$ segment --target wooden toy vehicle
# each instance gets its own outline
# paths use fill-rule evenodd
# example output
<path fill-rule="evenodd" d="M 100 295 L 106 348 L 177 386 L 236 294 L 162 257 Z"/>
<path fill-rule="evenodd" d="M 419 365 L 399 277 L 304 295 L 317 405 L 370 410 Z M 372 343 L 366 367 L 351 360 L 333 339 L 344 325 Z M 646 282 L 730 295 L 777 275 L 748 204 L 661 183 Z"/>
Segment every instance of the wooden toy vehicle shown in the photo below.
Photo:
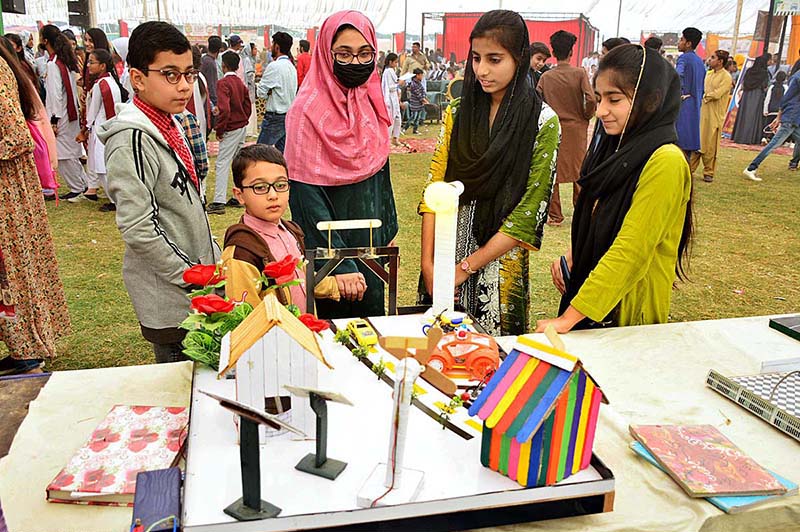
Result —
<path fill-rule="evenodd" d="M 499 351 L 496 341 L 490 336 L 461 329 L 444 335 L 431 355 L 427 364 L 446 375 L 450 374 L 467 372 L 472 380 L 483 380 L 487 373 L 494 372 L 500 364 Z"/>
<path fill-rule="evenodd" d="M 366 346 L 372 346 L 378 344 L 378 335 L 367 321 L 363 319 L 354 319 L 347 323 L 347 329 L 359 345 Z"/>

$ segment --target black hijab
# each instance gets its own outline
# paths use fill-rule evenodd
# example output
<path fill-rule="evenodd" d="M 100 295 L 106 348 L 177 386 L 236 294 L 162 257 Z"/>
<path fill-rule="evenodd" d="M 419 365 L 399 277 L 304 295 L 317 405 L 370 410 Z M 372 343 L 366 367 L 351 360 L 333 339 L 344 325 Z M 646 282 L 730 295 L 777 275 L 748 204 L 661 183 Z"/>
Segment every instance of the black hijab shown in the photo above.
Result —
<path fill-rule="evenodd" d="M 761 89 L 762 90 L 768 86 L 770 75 L 767 68 L 767 59 L 765 55 L 761 55 L 755 59 L 753 64 L 748 68 L 744 75 L 742 83 L 743 88 L 745 91 Z"/>
<path fill-rule="evenodd" d="M 521 51 L 515 76 L 507 89 L 490 132 L 489 123 L 491 97 L 483 91 L 477 80 L 472 64 L 472 48 L 468 57 L 460 106 L 455 118 L 451 136 L 445 181 L 462 181 L 465 189 L 460 198 L 461 205 L 478 199 L 473 224 L 473 233 L 479 246 L 484 245 L 499 229 L 503 221 L 521 200 L 525 192 L 530 171 L 531 156 L 538 129 L 538 121 L 542 103 L 532 85 L 529 74 L 530 64 L 529 40 L 527 26 L 519 14 L 504 10 L 494 10 L 484 14 L 473 29 L 470 40 L 486 35 L 497 29 L 513 32 L 514 47 Z"/>
<path fill-rule="evenodd" d="M 607 135 L 601 125 L 583 163 L 578 184 L 582 187 L 575 209 L 571 232 L 573 264 L 566 292 L 562 298 L 559 314 L 563 314 L 591 272 L 611 246 L 619 231 L 630 206 L 641 172 L 653 153 L 661 146 L 678 141 L 675 124 L 680 108 L 680 79 L 671 65 L 654 50 L 637 45 L 630 44 L 616 47 L 601 60 L 595 80 L 604 71 L 616 71 L 616 77 L 621 77 L 619 65 L 636 65 L 636 76 L 641 72 L 630 116 L 623 135 Z M 590 326 L 587 319 L 578 328 Z M 642 68 L 643 51 L 645 55 Z"/>

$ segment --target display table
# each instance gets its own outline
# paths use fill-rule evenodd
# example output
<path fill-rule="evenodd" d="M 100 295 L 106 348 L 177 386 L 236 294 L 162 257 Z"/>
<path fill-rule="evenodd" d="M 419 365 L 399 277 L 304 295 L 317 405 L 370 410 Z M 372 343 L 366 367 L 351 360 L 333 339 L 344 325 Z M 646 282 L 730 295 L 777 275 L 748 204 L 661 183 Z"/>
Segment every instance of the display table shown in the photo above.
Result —
<path fill-rule="evenodd" d="M 729 376 L 759 372 L 761 361 L 800 356 L 800 343 L 769 328 L 767 317 L 756 317 L 577 332 L 563 336 L 568 351 L 579 356 L 611 401 L 601 408 L 595 452 L 615 474 L 616 499 L 611 513 L 503 527 L 503 531 L 556 530 L 620 531 L 624 530 L 709 531 L 797 530 L 800 519 L 800 496 L 786 497 L 740 514 L 727 515 L 703 500 L 691 499 L 667 476 L 641 460 L 627 447 L 631 439 L 627 429 L 629 423 L 711 423 L 762 465 L 794 481 L 800 481 L 800 444 L 703 385 L 711 367 Z M 11 532 L 102 531 L 128 531 L 131 509 L 63 505 L 44 502 L 44 488 L 114 403 L 187 404 L 191 376 L 188 363 L 56 373 L 31 406 L 30 413 L 22 424 L 8 456 L 0 462 L 0 496 Z M 206 499 L 207 511 L 194 501 L 194 489 L 234 493 L 239 487 L 238 463 L 208 455 L 204 458 L 218 468 L 214 483 L 193 486 L 191 461 L 205 451 L 189 449 L 190 470 L 186 486 L 190 498 L 184 502 L 190 524 L 201 522 L 192 515 L 218 514 L 232 499 L 217 507 Z M 349 407 L 333 404 L 329 406 L 329 456 L 339 458 L 350 455 L 349 447 L 363 445 L 356 436 L 375 420 L 365 418 L 360 425 L 340 427 Z M 284 512 L 301 511 L 302 501 L 311 496 L 331 505 L 352 494 L 341 494 L 337 482 L 313 477 L 319 491 L 294 494 L 291 501 L 269 484 L 276 481 L 265 474 L 262 499 L 284 504 Z M 214 438 L 227 438 L 233 418 L 216 405 L 220 433 Z M 409 424 L 410 434 L 426 433 L 430 419 L 414 415 Z M 386 458 L 382 451 L 362 457 L 365 471 Z M 435 446 L 457 436 L 439 429 L 429 445 Z M 514 483 L 486 469 L 481 481 Z M 385 450 L 387 429 L 381 427 L 377 449 Z M 282 457 L 288 470 L 303 455 Z M 352 461 L 342 475 L 360 470 L 360 462 Z M 477 463 L 477 455 L 467 454 L 451 458 Z M 390 388 L 374 379 L 374 384 L 388 397 Z M 218 525 L 215 530 L 233 530 L 239 523 Z M 334 433 L 344 429 L 353 436 L 345 440 Z M 210 385 L 224 387 L 231 383 L 209 379 Z M 305 441 L 302 452 L 311 452 L 314 443 Z M 361 392 L 356 388 L 348 393 L 357 402 Z M 410 451 L 406 463 L 411 468 L 416 457 Z M 272 460 L 267 446 L 262 460 Z M 452 490 L 468 489 L 455 483 Z M 436 476 L 437 470 L 426 471 L 426 475 Z M 502 341 L 508 349 L 513 339 Z M 272 470 L 262 461 L 265 473 Z"/>
<path fill-rule="evenodd" d="M 422 490 L 415 503 L 367 509 L 357 507 L 357 494 L 377 465 L 387 462 L 392 409 L 392 389 L 379 379 L 344 347 L 330 341 L 332 333 L 326 330 L 325 357 L 335 370 L 319 366 L 319 388 L 340 392 L 353 402 L 353 407 L 331 402 L 328 406 L 328 456 L 348 463 L 344 471 L 333 481 L 296 470 L 294 466 L 316 446 L 314 441 L 293 441 L 290 436 L 269 438 L 261 448 L 261 498 L 283 510 L 277 518 L 250 522 L 236 522 L 222 510 L 242 495 L 239 449 L 233 415 L 199 390 L 234 398 L 234 380 L 217 380 L 216 373 L 206 368 L 198 368 L 195 374 L 184 494 L 183 525 L 186 531 L 269 531 L 314 530 L 340 526 L 342 530 L 375 530 L 376 523 L 392 522 L 390 530 L 437 530 L 441 528 L 408 521 L 448 513 L 452 522 L 463 512 L 474 512 L 472 522 L 501 523 L 504 517 L 498 512 L 537 500 L 571 499 L 598 496 L 600 500 L 587 501 L 600 508 L 584 511 L 602 511 L 606 507 L 603 496 L 609 493 L 608 510 L 613 499 L 614 480 L 601 464 L 582 471 L 555 486 L 525 490 L 515 481 L 483 467 L 480 462 L 480 437 L 465 440 L 413 406 L 410 412 L 404 467 L 425 472 Z M 530 507 L 525 521 L 537 518 Z"/>

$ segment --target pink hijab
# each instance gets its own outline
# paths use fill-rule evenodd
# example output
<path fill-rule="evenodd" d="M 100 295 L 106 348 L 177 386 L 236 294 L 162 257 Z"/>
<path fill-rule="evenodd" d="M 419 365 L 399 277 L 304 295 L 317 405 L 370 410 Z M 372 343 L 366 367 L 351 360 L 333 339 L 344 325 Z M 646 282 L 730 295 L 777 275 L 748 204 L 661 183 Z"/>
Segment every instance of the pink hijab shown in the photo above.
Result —
<path fill-rule="evenodd" d="M 382 94 L 380 78 L 376 70 L 364 85 L 349 90 L 340 84 L 333 73 L 333 60 L 331 52 L 334 36 L 342 25 L 349 24 L 356 28 L 377 52 L 377 42 L 374 27 L 370 20 L 360 12 L 350 10 L 338 12 L 328 17 L 322 25 L 312 58 L 310 69 L 287 115 L 285 156 L 290 178 L 303 183 L 326 186 L 344 185 L 360 182 L 376 174 L 386 163 L 389 153 L 389 118 Z"/>

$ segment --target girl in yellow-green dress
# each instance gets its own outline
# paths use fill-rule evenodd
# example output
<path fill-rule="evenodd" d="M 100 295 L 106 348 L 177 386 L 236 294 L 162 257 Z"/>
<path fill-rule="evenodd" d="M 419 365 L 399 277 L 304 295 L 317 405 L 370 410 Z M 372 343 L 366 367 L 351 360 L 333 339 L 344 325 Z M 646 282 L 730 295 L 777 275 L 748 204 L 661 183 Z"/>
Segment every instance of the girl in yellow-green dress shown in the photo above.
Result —
<path fill-rule="evenodd" d="M 462 98 L 453 101 L 446 111 L 442 130 L 430 169 L 429 181 L 461 181 L 465 187 L 459 205 L 456 250 L 457 259 L 456 284 L 459 302 L 490 335 L 517 335 L 530 331 L 529 251 L 539 249 L 553 186 L 560 130 L 556 114 L 543 103 L 534 90 L 529 73 L 530 53 L 527 27 L 520 15 L 511 11 L 497 10 L 483 14 L 470 35 L 470 59 L 467 63 Z M 422 303 L 432 289 L 435 214 L 422 202 L 417 210 L 423 216 L 420 297 Z"/>
<path fill-rule="evenodd" d="M 558 260 L 551 267 L 554 284 L 563 295 L 558 319 L 538 321 L 538 332 L 551 323 L 559 333 L 576 328 L 664 323 L 668 319 L 673 281 L 683 270 L 680 259 L 687 256 L 692 231 L 691 196 L 691 178 L 687 162 L 676 142 L 675 122 L 680 108 L 680 81 L 673 68 L 654 50 L 631 44 L 615 48 L 601 60 L 595 80 L 595 91 L 599 102 L 597 116 L 602 123 L 602 131 L 595 138 L 584 161 L 579 182 L 581 191 L 573 219 L 570 251 L 566 254 L 570 278 L 565 280 Z"/>

